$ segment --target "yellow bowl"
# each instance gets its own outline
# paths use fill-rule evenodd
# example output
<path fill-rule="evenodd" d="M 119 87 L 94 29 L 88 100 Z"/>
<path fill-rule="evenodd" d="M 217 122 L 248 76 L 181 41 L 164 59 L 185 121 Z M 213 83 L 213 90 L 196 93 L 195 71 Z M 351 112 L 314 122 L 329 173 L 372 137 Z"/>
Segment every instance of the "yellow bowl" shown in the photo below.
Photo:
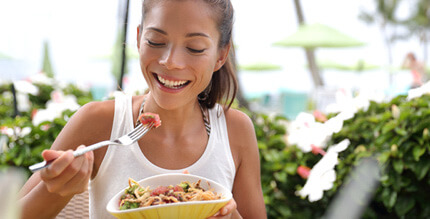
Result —
<path fill-rule="evenodd" d="M 122 219 L 145 218 L 155 219 L 162 218 L 174 219 L 177 218 L 202 219 L 213 215 L 228 202 L 232 199 L 232 193 L 223 186 L 213 181 L 206 178 L 190 174 L 183 174 L 171 173 L 167 174 L 163 174 L 149 177 L 137 182 L 143 187 L 150 186 L 150 189 L 154 189 L 160 186 L 176 185 L 184 181 L 187 181 L 191 183 L 196 182 L 201 179 L 200 186 L 205 189 L 208 189 L 208 182 L 215 193 L 222 194 L 223 199 L 218 200 L 200 201 L 173 203 L 125 210 L 119 210 L 119 201 L 121 196 L 127 187 L 126 187 L 115 195 L 108 203 L 106 208 L 108 212 L 117 218 Z"/>

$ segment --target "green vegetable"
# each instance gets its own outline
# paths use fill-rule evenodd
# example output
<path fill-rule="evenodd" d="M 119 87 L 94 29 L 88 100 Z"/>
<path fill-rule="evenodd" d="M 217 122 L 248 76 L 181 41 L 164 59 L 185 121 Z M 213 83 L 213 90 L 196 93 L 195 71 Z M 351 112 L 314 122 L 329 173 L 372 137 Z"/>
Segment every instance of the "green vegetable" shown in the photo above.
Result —
<path fill-rule="evenodd" d="M 183 188 L 184 192 L 188 192 L 188 190 L 190 186 L 188 183 L 184 182 L 180 183 L 179 186 Z"/>
<path fill-rule="evenodd" d="M 123 205 L 120 208 L 120 210 L 132 209 L 137 208 L 139 207 L 139 203 L 133 202 L 131 202 L 125 201 Z"/>

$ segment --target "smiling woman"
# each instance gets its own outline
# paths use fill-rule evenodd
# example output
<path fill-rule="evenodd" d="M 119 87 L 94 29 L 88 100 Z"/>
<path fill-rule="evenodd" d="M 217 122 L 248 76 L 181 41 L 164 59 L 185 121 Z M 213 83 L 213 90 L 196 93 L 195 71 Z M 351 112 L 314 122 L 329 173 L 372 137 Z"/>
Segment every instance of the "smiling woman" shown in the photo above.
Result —
<path fill-rule="evenodd" d="M 212 217 L 251 218 L 266 218 L 266 213 L 261 189 L 259 153 L 252 120 L 243 113 L 230 107 L 235 97 L 237 86 L 235 75 L 230 61 L 232 50 L 233 8 L 229 0 L 144 0 L 142 22 L 137 28 L 137 43 L 141 71 L 150 91 L 144 95 L 134 96 L 119 92 L 113 100 L 89 103 L 76 112 L 58 136 L 51 148 L 42 154 L 45 160 L 56 159 L 50 167 L 35 173 L 24 186 L 21 192 L 21 203 L 27 207 L 22 212 L 24 217 L 38 215 L 42 218 L 53 217 L 77 194 L 87 190 L 89 182 L 90 206 L 90 218 L 109 218 L 113 217 L 106 211 L 107 202 L 123 187 L 124 180 L 131 178 L 138 180 L 165 173 L 181 173 L 186 170 L 195 175 L 215 181 L 232 192 L 233 198 Z M 163 123 L 160 127 L 149 132 L 137 142 L 125 147 L 110 146 L 87 153 L 83 156 L 74 158 L 69 150 L 74 150 L 80 145 L 89 145 L 98 141 L 117 138 L 132 130 L 140 114 L 149 113 L 158 114 Z M 50 206 L 49 210 L 43 207 Z"/>

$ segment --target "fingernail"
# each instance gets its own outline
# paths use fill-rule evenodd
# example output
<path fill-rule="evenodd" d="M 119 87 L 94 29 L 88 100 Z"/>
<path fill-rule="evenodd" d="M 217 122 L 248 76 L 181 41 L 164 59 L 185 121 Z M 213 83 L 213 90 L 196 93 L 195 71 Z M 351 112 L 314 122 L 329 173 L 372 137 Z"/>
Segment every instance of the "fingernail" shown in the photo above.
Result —
<path fill-rule="evenodd" d="M 228 210 L 229 209 L 224 208 L 221 213 L 223 215 L 227 214 Z"/>

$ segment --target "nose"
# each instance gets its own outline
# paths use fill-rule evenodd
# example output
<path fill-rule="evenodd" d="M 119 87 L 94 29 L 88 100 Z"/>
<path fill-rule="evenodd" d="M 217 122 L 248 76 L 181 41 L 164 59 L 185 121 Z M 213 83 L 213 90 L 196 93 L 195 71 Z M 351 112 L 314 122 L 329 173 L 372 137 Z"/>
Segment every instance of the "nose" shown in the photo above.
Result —
<path fill-rule="evenodd" d="M 170 70 L 173 69 L 180 69 L 184 68 L 185 64 L 183 54 L 181 54 L 181 52 L 179 48 L 171 47 L 169 48 L 168 48 L 160 59 L 159 64 L 164 66 L 168 69 Z"/>

